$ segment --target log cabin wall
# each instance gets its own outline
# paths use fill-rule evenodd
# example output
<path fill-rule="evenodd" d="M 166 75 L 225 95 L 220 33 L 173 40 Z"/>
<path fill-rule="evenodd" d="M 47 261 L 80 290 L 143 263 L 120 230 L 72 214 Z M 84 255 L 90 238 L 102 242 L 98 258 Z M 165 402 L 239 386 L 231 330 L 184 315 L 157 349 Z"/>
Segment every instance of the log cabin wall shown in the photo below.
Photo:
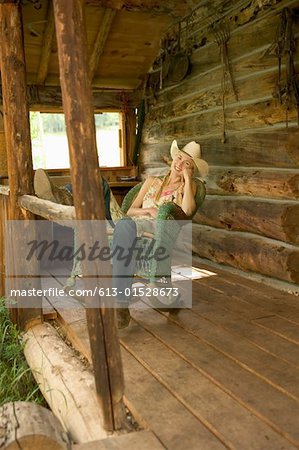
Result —
<path fill-rule="evenodd" d="M 214 26 L 216 30 L 220 23 L 229 25 L 230 35 L 227 46 L 231 72 L 237 93 L 237 100 L 229 81 L 225 98 L 225 121 L 223 120 L 222 97 L 222 68 L 219 48 L 212 27 L 211 9 L 205 10 L 205 6 L 199 7 L 196 14 L 210 16 L 207 20 L 200 20 L 188 30 L 188 39 L 192 41 L 191 72 L 180 84 L 167 84 L 167 78 L 163 87 L 147 97 L 148 109 L 143 131 L 140 161 L 143 175 L 163 174 L 168 170 L 163 158 L 169 155 L 170 143 L 177 138 L 180 147 L 192 140 L 200 141 L 203 157 L 210 164 L 210 173 L 206 180 L 207 196 L 203 206 L 194 219 L 193 250 L 200 257 L 245 271 L 297 284 L 299 280 L 299 137 L 296 106 L 281 105 L 275 94 L 278 77 L 278 59 L 275 53 L 275 43 L 282 12 L 286 7 L 294 11 L 299 8 L 299 1 L 270 1 L 225 2 L 222 6 L 222 16 Z M 292 28 L 297 41 L 294 56 L 297 72 L 299 65 L 299 15 Z M 283 57 L 281 70 L 283 83 L 286 78 L 286 58 Z M 226 142 L 222 142 L 225 128 Z M 218 2 L 211 2 L 216 7 Z"/>

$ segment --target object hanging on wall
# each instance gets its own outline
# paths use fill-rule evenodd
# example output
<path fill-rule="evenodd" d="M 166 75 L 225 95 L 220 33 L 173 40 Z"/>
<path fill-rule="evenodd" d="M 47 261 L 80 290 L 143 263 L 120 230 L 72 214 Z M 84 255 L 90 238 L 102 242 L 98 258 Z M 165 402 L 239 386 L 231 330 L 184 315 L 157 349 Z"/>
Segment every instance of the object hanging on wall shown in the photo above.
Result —
<path fill-rule="evenodd" d="M 284 8 L 281 13 L 280 22 L 277 30 L 275 43 L 269 48 L 271 49 L 274 47 L 276 55 L 278 59 L 278 77 L 274 97 L 278 99 L 280 103 L 286 106 L 286 125 L 288 128 L 288 113 L 291 107 L 297 107 L 297 120 L 299 126 L 299 79 L 295 69 L 294 57 L 296 50 L 296 42 L 294 34 L 294 29 L 296 17 L 296 11 L 288 8 Z M 285 70 L 284 75 L 282 69 L 283 65 L 285 66 Z"/>
<path fill-rule="evenodd" d="M 234 96 L 236 101 L 238 101 L 238 96 L 229 60 L 228 47 L 228 42 L 230 38 L 230 32 L 229 25 L 225 22 L 219 22 L 211 26 L 213 32 L 215 36 L 215 40 L 220 49 L 220 53 L 222 72 L 221 86 L 222 96 L 223 127 L 222 136 L 222 143 L 226 143 L 225 112 L 225 98 L 229 90 L 229 84 L 233 90 Z"/>

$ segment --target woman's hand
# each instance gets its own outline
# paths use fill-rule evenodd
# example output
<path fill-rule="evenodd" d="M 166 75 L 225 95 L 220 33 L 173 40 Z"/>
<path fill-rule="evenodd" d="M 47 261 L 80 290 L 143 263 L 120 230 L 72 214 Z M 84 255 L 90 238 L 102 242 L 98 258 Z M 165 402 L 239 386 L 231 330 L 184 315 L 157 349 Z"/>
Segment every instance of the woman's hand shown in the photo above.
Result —
<path fill-rule="evenodd" d="M 190 181 L 192 180 L 193 172 L 193 168 L 191 167 L 185 167 L 182 172 L 185 183 L 186 181 Z"/>
<path fill-rule="evenodd" d="M 157 208 L 153 207 L 149 207 L 151 208 L 145 208 L 144 211 L 146 211 L 147 215 L 148 215 L 153 218 L 156 218 L 158 213 L 158 212 Z"/>

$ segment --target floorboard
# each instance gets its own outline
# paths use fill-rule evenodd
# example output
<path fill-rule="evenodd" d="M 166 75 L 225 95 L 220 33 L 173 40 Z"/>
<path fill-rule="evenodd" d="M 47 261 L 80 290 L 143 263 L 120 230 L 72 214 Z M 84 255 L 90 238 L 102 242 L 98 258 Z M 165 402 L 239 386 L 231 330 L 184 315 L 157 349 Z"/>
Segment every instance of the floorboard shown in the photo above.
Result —
<path fill-rule="evenodd" d="M 203 278 L 192 281 L 192 309 L 181 310 L 177 315 L 146 308 L 141 301 L 131 306 L 132 321 L 128 328 L 119 332 L 125 376 L 125 402 L 137 420 L 146 430 L 150 430 L 162 445 L 169 450 L 204 449 L 287 450 L 299 448 L 299 347 L 298 343 L 299 315 L 299 300 L 294 296 L 244 278 L 202 265 Z M 56 313 L 58 322 L 75 348 L 91 361 L 90 349 L 84 307 L 73 299 L 48 298 Z M 61 287 L 64 283 L 63 279 L 48 278 L 45 283 Z M 186 290 L 181 282 L 183 295 Z"/>

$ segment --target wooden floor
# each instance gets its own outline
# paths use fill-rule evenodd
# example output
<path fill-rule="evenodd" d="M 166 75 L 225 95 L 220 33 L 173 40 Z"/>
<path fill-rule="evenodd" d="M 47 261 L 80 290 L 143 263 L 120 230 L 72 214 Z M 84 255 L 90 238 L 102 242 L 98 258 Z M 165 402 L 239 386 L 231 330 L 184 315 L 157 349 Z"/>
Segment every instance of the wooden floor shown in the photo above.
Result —
<path fill-rule="evenodd" d="M 128 328 L 119 332 L 122 352 L 126 386 L 125 397 L 126 404 L 143 427 L 152 431 L 166 449 L 172 450 L 257 449 L 281 450 L 299 448 L 299 298 L 244 278 L 200 265 L 200 269 L 209 269 L 213 274 L 193 281 L 193 308 L 181 310 L 177 316 L 150 309 L 143 310 L 131 307 L 132 321 Z M 90 360 L 90 353 L 84 311 L 81 307 L 63 309 L 52 299 L 59 320 L 64 326 L 72 343 Z"/>

